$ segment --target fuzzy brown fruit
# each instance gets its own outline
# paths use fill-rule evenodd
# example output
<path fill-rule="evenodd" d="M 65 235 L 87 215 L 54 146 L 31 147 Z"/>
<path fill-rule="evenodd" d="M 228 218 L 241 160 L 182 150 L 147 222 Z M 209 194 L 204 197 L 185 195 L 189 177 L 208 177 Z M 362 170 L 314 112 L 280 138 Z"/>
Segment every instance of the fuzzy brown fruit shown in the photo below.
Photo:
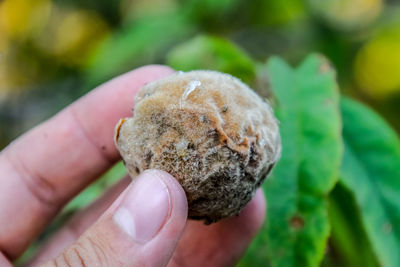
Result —
<path fill-rule="evenodd" d="M 214 222 L 220 219 L 238 214 L 249 201 L 279 158 L 281 147 L 278 124 L 269 105 L 241 81 L 229 75 L 213 71 L 193 71 L 185 73 L 179 72 L 158 81 L 148 84 L 141 89 L 135 100 L 134 117 L 121 119 L 116 128 L 115 141 L 130 175 L 133 177 L 144 170 L 153 168 L 166 171 L 175 177 L 186 192 L 189 208 L 189 217 L 193 219 L 201 219 L 208 223 Z"/>

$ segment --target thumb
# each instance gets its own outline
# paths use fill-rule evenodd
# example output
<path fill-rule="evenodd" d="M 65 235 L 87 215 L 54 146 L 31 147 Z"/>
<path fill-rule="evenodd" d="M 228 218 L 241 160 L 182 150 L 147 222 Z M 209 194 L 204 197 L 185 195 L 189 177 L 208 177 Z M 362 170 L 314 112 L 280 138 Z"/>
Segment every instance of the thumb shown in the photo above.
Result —
<path fill-rule="evenodd" d="M 166 266 L 174 250 L 186 223 L 187 213 L 187 201 L 183 189 L 173 177 L 165 172 L 149 169 L 136 178 L 132 183 L 100 218 L 96 223 L 92 226 L 70 247 L 64 250 L 62 254 L 55 259 L 47 263 L 45 266 Z"/>

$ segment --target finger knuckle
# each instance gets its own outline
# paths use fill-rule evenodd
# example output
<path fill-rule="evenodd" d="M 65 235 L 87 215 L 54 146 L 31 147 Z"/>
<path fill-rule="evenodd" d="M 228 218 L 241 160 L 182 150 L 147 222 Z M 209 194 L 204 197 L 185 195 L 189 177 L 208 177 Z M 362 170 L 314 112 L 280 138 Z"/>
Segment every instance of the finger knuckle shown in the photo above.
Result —
<path fill-rule="evenodd" d="M 70 266 L 84 267 L 89 266 L 87 257 L 85 253 L 78 246 L 74 245 L 62 253 L 61 255 L 56 262 L 59 263 L 56 265 L 61 266 L 65 266 L 72 267 Z"/>
<path fill-rule="evenodd" d="M 118 257 L 115 256 L 114 252 L 107 242 L 100 235 L 93 237 L 88 235 L 80 238 L 80 239 L 76 244 L 77 249 L 75 250 L 76 258 L 80 260 L 81 266 L 88 266 L 84 264 L 90 263 L 92 266 L 94 262 L 98 266 L 121 266 L 120 262 L 118 261 Z"/>
<path fill-rule="evenodd" d="M 66 250 L 58 257 L 56 261 L 57 265 L 52 266 L 75 266 L 79 267 L 94 266 L 121 266 L 123 265 L 119 260 L 114 251 L 107 241 L 106 238 L 102 238 L 101 235 L 92 236 L 88 235 L 84 235 L 79 238 L 77 242 Z"/>
<path fill-rule="evenodd" d="M 55 200 L 55 190 L 54 185 L 50 182 L 49 178 L 39 173 L 34 171 L 25 164 L 18 154 L 8 150 L 3 153 L 4 159 L 8 162 L 12 169 L 30 194 L 40 203 L 45 207 L 47 207 L 52 211 L 56 205 Z"/>
<path fill-rule="evenodd" d="M 88 236 L 84 242 L 87 243 L 86 247 L 89 247 L 89 250 L 91 254 L 95 259 L 96 261 L 104 264 L 104 266 L 108 266 L 112 261 L 111 260 L 112 256 L 109 256 L 110 252 L 110 250 L 105 247 L 104 246 L 105 243 L 97 241 L 96 241 L 92 238 Z"/>

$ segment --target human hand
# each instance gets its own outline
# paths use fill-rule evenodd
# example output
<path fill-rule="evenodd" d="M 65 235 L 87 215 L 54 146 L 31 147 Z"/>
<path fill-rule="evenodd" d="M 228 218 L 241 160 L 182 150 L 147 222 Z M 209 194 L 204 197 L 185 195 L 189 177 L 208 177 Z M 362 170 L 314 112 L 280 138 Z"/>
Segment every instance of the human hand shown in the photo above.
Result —
<path fill-rule="evenodd" d="M 45 262 L 47 266 L 233 266 L 243 253 L 262 224 L 265 213 L 265 201 L 261 189 L 238 217 L 230 218 L 208 226 L 199 221 L 187 221 L 187 202 L 183 189 L 173 177 L 162 171 L 151 170 L 143 173 L 133 182 L 128 177 L 123 179 L 98 200 L 87 208 L 74 216 L 67 224 L 46 243 L 29 265 L 38 265 Z M 0 155 L 0 249 L 0 266 L 11 266 L 11 262 L 20 256 L 28 246 L 68 201 L 120 159 L 119 154 L 113 143 L 114 126 L 120 118 L 130 116 L 133 96 L 144 84 L 173 73 L 171 69 L 161 66 L 148 66 L 140 68 L 109 81 L 80 99 L 56 115 L 19 138 L 2 151 Z"/>

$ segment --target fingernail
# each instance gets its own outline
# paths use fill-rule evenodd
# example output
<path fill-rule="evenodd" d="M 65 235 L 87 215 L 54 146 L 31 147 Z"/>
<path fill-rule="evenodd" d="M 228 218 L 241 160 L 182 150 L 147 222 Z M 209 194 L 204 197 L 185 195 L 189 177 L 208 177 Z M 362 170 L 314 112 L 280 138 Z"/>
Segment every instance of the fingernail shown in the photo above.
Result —
<path fill-rule="evenodd" d="M 151 170 L 142 173 L 129 188 L 120 206 L 114 215 L 113 218 L 117 225 L 125 232 L 137 241 L 143 243 L 148 241 L 154 237 L 164 224 L 170 211 L 170 198 L 167 186 L 160 177 L 159 171 Z"/>

